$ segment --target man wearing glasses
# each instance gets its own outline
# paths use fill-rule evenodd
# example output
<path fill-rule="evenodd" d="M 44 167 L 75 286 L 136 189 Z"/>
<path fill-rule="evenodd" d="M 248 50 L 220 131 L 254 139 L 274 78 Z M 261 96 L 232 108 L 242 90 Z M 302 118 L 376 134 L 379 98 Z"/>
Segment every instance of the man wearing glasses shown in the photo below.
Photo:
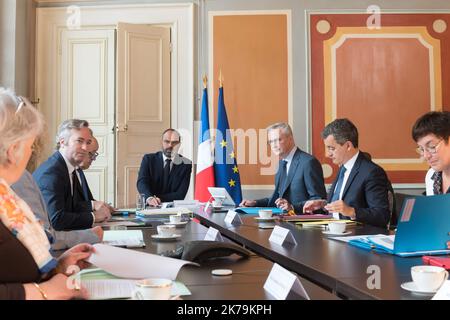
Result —
<path fill-rule="evenodd" d="M 417 151 L 421 156 L 429 164 L 430 168 L 427 173 L 425 180 L 427 196 L 443 194 L 450 194 L 450 112 L 444 111 L 442 112 L 429 112 L 418 119 L 414 125 L 412 131 L 412 137 L 418 146 Z M 450 250 L 450 240 L 446 245 Z"/>
<path fill-rule="evenodd" d="M 178 153 L 181 142 L 180 134 L 175 129 L 166 129 L 162 135 L 162 151 L 155 153 L 147 154 L 143 157 L 140 168 L 137 183 L 138 192 L 145 195 L 146 203 L 150 206 L 159 206 L 163 202 L 170 202 L 176 200 L 184 200 L 189 187 L 190 179 L 192 168 L 192 162 Z"/>

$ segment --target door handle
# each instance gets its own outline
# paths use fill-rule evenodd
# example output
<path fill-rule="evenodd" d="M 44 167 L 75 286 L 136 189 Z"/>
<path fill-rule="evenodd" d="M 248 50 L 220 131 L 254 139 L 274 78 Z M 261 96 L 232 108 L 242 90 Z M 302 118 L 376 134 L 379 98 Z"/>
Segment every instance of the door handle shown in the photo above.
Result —
<path fill-rule="evenodd" d="M 115 125 L 117 126 L 114 126 L 112 130 L 113 130 L 114 133 L 114 129 L 116 132 L 127 132 L 128 130 L 128 125 L 126 124 L 121 128 L 119 124 Z"/>

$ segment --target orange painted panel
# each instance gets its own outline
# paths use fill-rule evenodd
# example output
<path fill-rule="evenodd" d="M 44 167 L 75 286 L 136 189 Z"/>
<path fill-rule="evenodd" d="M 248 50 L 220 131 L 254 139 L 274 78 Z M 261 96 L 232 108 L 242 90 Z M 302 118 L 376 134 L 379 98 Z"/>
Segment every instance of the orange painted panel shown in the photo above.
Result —
<path fill-rule="evenodd" d="M 360 144 L 363 150 L 367 149 L 376 158 L 395 156 L 417 158 L 413 151 L 414 143 L 410 136 L 411 127 L 418 116 L 429 110 L 429 95 L 433 94 L 429 89 L 430 74 L 425 69 L 430 67 L 424 58 L 425 51 L 412 39 L 392 39 L 395 45 L 385 39 L 365 39 L 361 42 L 352 39 L 351 46 L 343 46 L 341 52 L 337 48 L 337 117 L 349 117 L 356 123 L 360 132 Z M 322 162 L 337 168 L 325 157 L 323 143 L 320 134 L 325 125 L 325 72 L 324 57 L 324 41 L 333 37 L 338 27 L 365 27 L 369 14 L 311 14 L 310 19 L 311 57 L 312 139 L 313 153 Z M 440 13 L 432 14 L 407 13 L 403 14 L 381 14 L 381 27 L 425 27 L 428 34 L 439 42 L 441 58 L 439 62 L 441 67 L 440 75 L 442 100 L 437 106 L 450 111 L 450 14 Z M 392 183 L 423 183 L 426 171 L 393 171 L 387 171 Z M 444 20 L 448 30 L 440 34 L 433 30 L 433 24 L 437 19 Z M 321 19 L 327 21 L 331 27 L 327 33 L 322 34 L 317 31 L 316 26 Z M 336 169 L 333 174 L 326 182 L 331 183 L 336 175 Z M 363 103 L 371 107 L 363 109 L 357 105 Z M 383 110 L 389 110 L 385 119 L 381 115 Z M 370 73 L 366 77 L 362 75 L 365 71 Z"/>
<path fill-rule="evenodd" d="M 229 122 L 231 129 L 263 129 L 274 122 L 283 121 L 288 122 L 288 72 L 287 15 L 228 15 L 213 17 L 213 44 L 214 120 L 216 123 L 219 73 L 221 69 L 224 81 L 224 97 Z M 245 185 L 273 185 L 274 179 L 273 175 L 265 176 L 260 175 L 260 168 L 265 166 L 260 164 L 259 155 L 256 164 L 248 164 L 250 155 L 260 152 L 256 147 L 251 148 L 247 146 L 243 156 L 242 152 L 237 154 L 241 176 L 241 183 Z M 241 149 L 234 144 L 236 150 Z"/>
<path fill-rule="evenodd" d="M 391 159 L 416 158 L 415 145 L 410 133 L 411 125 L 421 115 L 430 110 L 430 71 L 428 50 L 416 39 L 348 39 L 336 51 L 337 118 L 350 117 L 357 127 L 360 135 L 360 145 L 361 149 L 370 153 L 374 159 Z"/>

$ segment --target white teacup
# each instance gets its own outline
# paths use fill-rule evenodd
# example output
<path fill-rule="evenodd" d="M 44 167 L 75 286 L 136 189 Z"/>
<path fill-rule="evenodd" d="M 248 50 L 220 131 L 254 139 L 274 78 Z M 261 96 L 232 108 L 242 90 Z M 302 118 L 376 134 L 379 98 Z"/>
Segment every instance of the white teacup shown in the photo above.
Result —
<path fill-rule="evenodd" d="M 169 217 L 170 223 L 180 223 L 181 221 L 181 215 L 170 215 Z"/>
<path fill-rule="evenodd" d="M 145 279 L 136 281 L 136 287 L 132 294 L 132 298 L 136 300 L 168 300 L 171 295 L 172 284 L 173 284 L 171 280 L 167 279 Z"/>
<path fill-rule="evenodd" d="M 414 282 L 416 286 L 419 290 L 429 292 L 433 292 L 439 289 L 439 288 L 448 277 L 448 271 L 441 267 L 435 266 L 422 265 L 420 266 L 415 266 L 411 268 L 411 275 Z"/>
<path fill-rule="evenodd" d="M 223 205 L 223 200 L 219 199 L 214 199 L 212 203 L 213 207 L 218 208 L 222 207 Z"/>
<path fill-rule="evenodd" d="M 346 223 L 344 222 L 335 221 L 333 222 L 328 223 L 328 229 L 330 233 L 338 234 L 343 233 L 345 232 L 346 228 Z"/>
<path fill-rule="evenodd" d="M 175 234 L 175 230 L 176 230 L 174 225 L 158 225 L 157 228 L 158 234 L 161 236 L 165 237 L 169 237 Z"/>
<path fill-rule="evenodd" d="M 264 219 L 268 219 L 268 218 L 272 217 L 272 210 L 268 209 L 262 209 L 258 211 L 259 217 Z"/>

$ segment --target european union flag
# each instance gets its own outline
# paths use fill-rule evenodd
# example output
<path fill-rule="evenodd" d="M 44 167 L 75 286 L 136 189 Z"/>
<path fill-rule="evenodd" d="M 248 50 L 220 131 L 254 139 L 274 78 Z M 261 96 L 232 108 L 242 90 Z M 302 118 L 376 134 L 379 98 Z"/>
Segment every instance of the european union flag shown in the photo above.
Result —
<path fill-rule="evenodd" d="M 223 87 L 219 87 L 219 91 L 217 127 L 215 149 L 215 163 L 214 163 L 216 187 L 222 187 L 226 189 L 237 205 L 242 201 L 242 195 L 239 170 L 237 166 L 236 157 L 233 147 L 233 141 L 230 134 L 228 120 L 223 97 Z"/>

